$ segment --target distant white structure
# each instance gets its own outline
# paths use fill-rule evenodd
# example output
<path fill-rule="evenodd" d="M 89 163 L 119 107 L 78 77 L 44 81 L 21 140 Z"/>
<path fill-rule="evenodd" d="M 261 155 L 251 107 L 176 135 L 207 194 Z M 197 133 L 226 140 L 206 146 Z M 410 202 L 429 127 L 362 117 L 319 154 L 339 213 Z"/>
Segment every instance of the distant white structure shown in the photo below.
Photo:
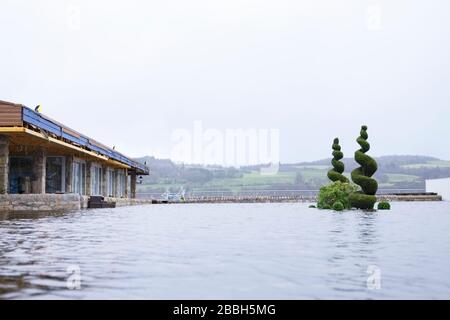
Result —
<path fill-rule="evenodd" d="M 433 192 L 437 193 L 443 197 L 443 200 L 450 201 L 450 178 L 446 178 L 444 179 L 438 179 L 426 180 L 426 191 L 429 192 Z"/>

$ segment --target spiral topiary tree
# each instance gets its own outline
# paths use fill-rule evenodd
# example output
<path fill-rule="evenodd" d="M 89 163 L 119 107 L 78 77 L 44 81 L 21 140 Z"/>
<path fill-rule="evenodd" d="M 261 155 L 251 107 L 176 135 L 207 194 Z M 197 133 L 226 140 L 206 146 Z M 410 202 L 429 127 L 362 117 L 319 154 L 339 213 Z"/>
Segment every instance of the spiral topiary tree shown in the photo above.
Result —
<path fill-rule="evenodd" d="M 378 184 L 376 180 L 372 178 L 372 177 L 378 168 L 376 161 L 366 154 L 370 149 L 370 145 L 367 141 L 368 137 L 367 130 L 367 126 L 362 126 L 360 136 L 356 139 L 361 148 L 355 152 L 355 160 L 361 166 L 352 171 L 351 176 L 354 183 L 360 186 L 362 191 L 352 194 L 350 198 L 351 205 L 356 208 L 369 210 L 373 209 L 376 202 L 376 197 L 375 195 L 378 189 Z"/>
<path fill-rule="evenodd" d="M 334 182 L 339 181 L 343 183 L 348 183 L 349 181 L 342 173 L 344 172 L 345 168 L 344 162 L 340 161 L 344 156 L 343 153 L 339 144 L 339 139 L 335 138 L 332 146 L 333 152 L 333 158 L 331 162 L 333 167 L 328 173 L 328 178 L 332 181 Z"/>

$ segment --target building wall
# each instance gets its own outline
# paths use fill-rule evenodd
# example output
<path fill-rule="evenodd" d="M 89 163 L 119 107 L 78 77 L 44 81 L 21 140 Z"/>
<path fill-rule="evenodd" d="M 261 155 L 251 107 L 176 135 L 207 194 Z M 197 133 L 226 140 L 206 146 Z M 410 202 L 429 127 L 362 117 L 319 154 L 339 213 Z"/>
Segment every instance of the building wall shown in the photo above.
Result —
<path fill-rule="evenodd" d="M 92 166 L 91 168 L 92 162 L 90 161 L 86 161 L 86 187 L 85 185 L 86 191 L 86 195 L 91 195 L 91 182 Z"/>
<path fill-rule="evenodd" d="M 5 212 L 19 212 L 42 211 L 63 211 L 78 210 L 87 208 L 88 201 L 89 197 L 76 194 L 0 194 L 0 213 Z M 110 202 L 116 202 L 117 207 L 133 205 L 149 204 L 151 203 L 151 199 L 137 199 L 111 198 L 109 196 L 106 200 Z"/>
<path fill-rule="evenodd" d="M 442 195 L 443 200 L 448 201 L 450 201 L 450 178 L 445 178 L 447 179 L 440 179 L 426 180 L 426 191 L 429 192 L 434 192 L 439 194 Z"/>
<path fill-rule="evenodd" d="M 135 195 L 135 176 L 130 185 L 126 169 L 116 168 L 109 166 L 106 162 L 92 161 L 82 158 L 78 158 L 72 154 L 64 152 L 60 150 L 43 147 L 38 145 L 28 149 L 11 150 L 11 144 L 7 136 L 0 135 L 0 194 L 7 194 L 11 192 L 10 187 L 10 182 L 14 180 L 14 185 L 28 183 L 29 188 L 15 188 L 12 192 L 24 194 L 46 194 L 46 177 L 48 184 L 49 191 L 58 193 L 63 192 L 67 194 L 74 193 L 73 186 L 74 173 L 73 171 L 75 162 L 85 164 L 85 181 L 83 194 L 88 196 L 92 195 L 113 196 L 119 198 L 128 198 L 130 194 L 128 188 L 133 188 L 131 195 Z M 99 188 L 98 192 L 94 192 L 93 187 L 93 172 L 94 168 L 101 168 Z M 13 170 L 11 166 L 11 158 L 16 159 L 27 158 L 28 171 L 22 171 L 25 165 L 16 161 Z M 108 195 L 108 183 L 111 177 L 107 172 L 113 172 L 113 193 Z M 62 157 L 62 162 L 61 169 L 58 169 L 58 163 L 53 157 Z M 57 187 L 58 181 L 61 181 L 61 188 Z M 52 158 L 52 164 L 48 163 Z M 11 175 L 12 170 L 14 171 L 14 175 Z M 48 179 L 53 176 L 54 180 Z M 57 178 L 59 174 L 62 178 Z M 8 179 L 14 176 L 12 180 Z"/>
<path fill-rule="evenodd" d="M 8 187 L 9 181 L 8 177 L 9 169 L 9 141 L 7 137 L 5 136 L 1 136 L 0 134 L 0 194 L 4 194 L 8 193 Z"/>
<path fill-rule="evenodd" d="M 76 210 L 80 209 L 80 196 L 75 194 L 8 194 L 6 195 L 0 195 L 0 211 L 43 211 L 66 210 Z"/>

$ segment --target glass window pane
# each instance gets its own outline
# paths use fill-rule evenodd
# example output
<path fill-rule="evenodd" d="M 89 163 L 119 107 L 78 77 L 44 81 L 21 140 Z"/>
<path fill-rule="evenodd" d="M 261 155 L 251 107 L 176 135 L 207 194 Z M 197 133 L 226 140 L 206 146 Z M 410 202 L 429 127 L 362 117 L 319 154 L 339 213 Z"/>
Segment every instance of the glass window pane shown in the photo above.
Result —
<path fill-rule="evenodd" d="M 29 157 L 10 157 L 9 178 L 9 193 L 13 194 L 22 193 L 31 193 L 32 167 L 32 159 Z"/>
<path fill-rule="evenodd" d="M 46 162 L 46 193 L 55 193 L 64 191 L 63 184 L 63 157 L 47 157 Z"/>

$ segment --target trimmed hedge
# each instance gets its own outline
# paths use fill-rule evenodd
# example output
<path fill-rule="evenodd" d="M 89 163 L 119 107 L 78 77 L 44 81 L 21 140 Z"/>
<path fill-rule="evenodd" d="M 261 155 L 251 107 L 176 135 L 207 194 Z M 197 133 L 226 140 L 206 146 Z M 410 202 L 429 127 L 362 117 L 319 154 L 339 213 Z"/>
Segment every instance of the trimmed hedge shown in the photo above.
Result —
<path fill-rule="evenodd" d="M 360 192 L 356 192 L 352 194 L 351 194 L 349 198 L 352 207 L 355 208 L 366 210 L 371 210 L 373 209 L 376 202 L 377 201 L 376 196 L 372 195 L 367 195 Z"/>
<path fill-rule="evenodd" d="M 369 210 L 373 209 L 376 202 L 376 198 L 375 195 L 378 189 L 378 184 L 376 180 L 372 178 L 372 177 L 377 170 L 378 166 L 375 160 L 366 154 L 370 149 L 370 145 L 367 141 L 368 137 L 367 130 L 367 126 L 362 126 L 359 137 L 356 139 L 361 148 L 355 152 L 355 160 L 361 166 L 352 171 L 351 176 L 353 182 L 361 187 L 362 191 L 358 193 L 355 193 L 350 196 L 350 200 L 352 207 Z"/>
<path fill-rule="evenodd" d="M 337 201 L 333 204 L 333 210 L 338 211 L 343 211 L 345 209 L 343 204 L 341 203 L 343 202 Z"/>
<path fill-rule="evenodd" d="M 378 210 L 390 210 L 391 208 L 391 206 L 389 202 L 383 201 L 379 203 L 378 204 Z"/>
<path fill-rule="evenodd" d="M 334 182 L 339 181 L 343 183 L 347 183 L 350 181 L 341 173 L 343 173 L 345 169 L 345 165 L 344 164 L 341 160 L 344 156 L 343 152 L 341 151 L 341 147 L 339 144 L 339 139 L 335 138 L 332 146 L 333 152 L 333 158 L 331 162 L 333 167 L 328 173 L 328 178 L 332 181 Z"/>

